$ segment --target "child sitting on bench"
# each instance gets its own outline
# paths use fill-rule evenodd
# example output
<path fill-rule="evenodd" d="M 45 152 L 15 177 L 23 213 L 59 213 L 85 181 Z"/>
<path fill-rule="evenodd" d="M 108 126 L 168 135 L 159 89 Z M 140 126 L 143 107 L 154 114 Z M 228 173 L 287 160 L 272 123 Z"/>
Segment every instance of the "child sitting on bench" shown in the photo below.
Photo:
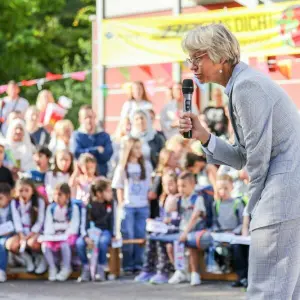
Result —
<path fill-rule="evenodd" d="M 246 204 L 246 199 L 241 197 L 237 198 L 233 198 L 231 195 L 233 188 L 233 180 L 231 176 L 225 174 L 217 176 L 217 194 L 220 198 L 215 200 L 213 212 L 213 231 L 220 232 L 231 232 L 237 235 L 241 235 L 243 223 L 243 214 Z M 234 268 L 238 275 L 238 282 L 233 283 L 233 287 L 238 287 L 247 286 L 247 274 L 248 268 L 247 257 L 245 261 L 245 258 L 243 246 L 238 244 L 234 244 L 230 246 L 233 253 L 233 260 Z"/>
<path fill-rule="evenodd" d="M 96 273 L 95 280 L 100 281 L 106 280 L 104 270 L 107 263 L 107 254 L 113 235 L 114 216 L 113 209 L 113 195 L 110 181 L 103 179 L 97 179 L 91 186 L 89 203 L 88 201 L 87 207 L 82 209 L 81 226 L 81 237 L 78 238 L 76 242 L 76 249 L 82 263 L 82 272 L 79 281 L 89 281 L 91 277 L 90 267 L 87 255 L 87 248 L 92 249 L 95 247 L 94 242 L 89 234 L 89 228 L 95 227 L 100 230 L 100 234 L 98 244 L 98 263 Z"/>
<path fill-rule="evenodd" d="M 145 252 L 145 259 L 142 271 L 134 280 L 138 282 L 146 282 L 148 281 L 153 284 L 162 284 L 168 282 L 169 268 L 170 264 L 166 250 L 166 244 L 155 239 L 159 236 L 163 236 L 165 233 L 149 232 L 146 243 Z M 170 225 L 167 233 L 178 232 L 177 224 L 179 220 L 178 218 L 177 207 L 178 196 L 177 191 L 177 177 L 175 172 L 168 171 L 162 176 L 163 192 L 160 198 L 160 216 L 156 219 L 166 224 Z M 152 222 L 149 218 L 148 222 Z"/>
<path fill-rule="evenodd" d="M 1 228 L 0 239 L 0 282 L 5 282 L 7 278 L 6 275 L 6 271 L 8 259 L 8 251 L 10 251 L 17 254 L 19 252 L 20 244 L 20 236 L 22 233 L 22 228 L 20 216 L 17 210 L 15 200 L 11 200 L 11 194 L 12 190 L 11 186 L 7 183 L 0 183 L 0 224 Z"/>

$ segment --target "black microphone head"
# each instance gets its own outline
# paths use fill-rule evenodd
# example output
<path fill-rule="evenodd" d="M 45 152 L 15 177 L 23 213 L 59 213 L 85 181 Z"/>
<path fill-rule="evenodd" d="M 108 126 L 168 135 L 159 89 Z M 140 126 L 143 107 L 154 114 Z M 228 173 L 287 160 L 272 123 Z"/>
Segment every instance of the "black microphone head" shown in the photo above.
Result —
<path fill-rule="evenodd" d="M 192 94 L 194 90 L 194 84 L 192 79 L 184 79 L 182 85 L 182 90 L 183 94 Z"/>

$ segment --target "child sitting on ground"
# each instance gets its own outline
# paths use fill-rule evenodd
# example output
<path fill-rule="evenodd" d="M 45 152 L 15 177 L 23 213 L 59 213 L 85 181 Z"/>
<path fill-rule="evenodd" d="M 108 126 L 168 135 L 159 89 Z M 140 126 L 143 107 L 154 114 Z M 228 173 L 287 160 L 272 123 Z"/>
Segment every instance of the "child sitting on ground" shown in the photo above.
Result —
<path fill-rule="evenodd" d="M 101 232 L 98 244 L 98 264 L 95 278 L 97 281 L 101 281 L 105 280 L 105 268 L 107 264 L 107 254 L 112 238 L 114 235 L 114 224 L 113 195 L 110 181 L 103 179 L 98 179 L 91 185 L 90 198 L 87 207 L 82 210 L 81 227 L 81 236 L 76 243 L 77 252 L 82 262 L 82 272 L 79 281 L 89 281 L 91 277 L 90 267 L 87 255 L 87 248 L 91 249 L 95 246 L 93 241 L 89 234 L 89 229 L 94 227 L 98 228 Z"/>
<path fill-rule="evenodd" d="M 20 236 L 22 232 L 22 228 L 21 221 L 19 214 L 17 210 L 15 200 L 11 200 L 11 194 L 12 190 L 11 186 L 7 183 L 1 183 L 0 186 L 0 282 L 5 282 L 7 278 L 6 275 L 6 271 L 8 259 L 8 250 L 16 254 L 19 252 L 20 244 Z"/>

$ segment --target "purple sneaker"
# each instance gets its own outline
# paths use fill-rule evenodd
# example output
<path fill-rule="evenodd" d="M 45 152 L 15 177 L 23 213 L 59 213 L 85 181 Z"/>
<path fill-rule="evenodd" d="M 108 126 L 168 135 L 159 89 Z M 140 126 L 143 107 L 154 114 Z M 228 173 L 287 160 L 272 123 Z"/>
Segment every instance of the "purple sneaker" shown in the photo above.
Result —
<path fill-rule="evenodd" d="M 163 273 L 157 273 L 150 279 L 150 283 L 153 284 L 158 284 L 156 285 L 168 283 L 168 279 L 169 279 L 167 274 Z"/>
<path fill-rule="evenodd" d="M 142 271 L 138 276 L 136 276 L 134 280 L 137 282 L 147 282 L 153 277 L 154 273 L 146 272 Z"/>

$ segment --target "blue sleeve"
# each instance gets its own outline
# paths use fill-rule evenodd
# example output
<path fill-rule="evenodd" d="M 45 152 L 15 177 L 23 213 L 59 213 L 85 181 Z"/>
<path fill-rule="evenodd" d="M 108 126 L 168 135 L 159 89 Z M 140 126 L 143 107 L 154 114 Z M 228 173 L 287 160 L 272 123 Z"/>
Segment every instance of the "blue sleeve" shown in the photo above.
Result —
<path fill-rule="evenodd" d="M 109 161 L 113 153 L 113 150 L 111 141 L 109 135 L 105 133 L 101 138 L 105 141 L 102 144 L 103 149 L 104 147 L 104 151 L 105 152 L 101 153 L 98 151 L 98 147 L 101 146 L 100 144 L 96 146 L 88 147 L 82 147 L 82 142 L 80 143 L 78 134 L 75 133 L 73 136 L 73 141 L 71 142 L 72 152 L 74 153 L 74 157 L 78 159 L 81 154 L 85 153 L 89 153 L 95 156 L 97 160 L 98 163 L 105 163 Z"/>
<path fill-rule="evenodd" d="M 104 139 L 105 139 L 103 144 L 102 147 L 104 147 L 104 151 L 105 152 L 101 153 L 97 150 L 97 152 L 98 152 L 96 157 L 98 162 L 103 163 L 107 163 L 110 159 L 112 157 L 113 151 L 112 143 L 109 135 L 107 134 L 105 134 L 103 138 Z"/>
<path fill-rule="evenodd" d="M 99 153 L 98 148 L 98 146 L 87 147 L 83 147 L 83 145 L 82 140 L 80 143 L 80 135 L 77 135 L 79 134 L 75 132 L 73 135 L 71 142 L 71 151 L 74 155 L 77 160 L 81 154 L 85 153 L 89 153 L 95 156 L 97 159 L 98 161 L 97 154 Z"/>

